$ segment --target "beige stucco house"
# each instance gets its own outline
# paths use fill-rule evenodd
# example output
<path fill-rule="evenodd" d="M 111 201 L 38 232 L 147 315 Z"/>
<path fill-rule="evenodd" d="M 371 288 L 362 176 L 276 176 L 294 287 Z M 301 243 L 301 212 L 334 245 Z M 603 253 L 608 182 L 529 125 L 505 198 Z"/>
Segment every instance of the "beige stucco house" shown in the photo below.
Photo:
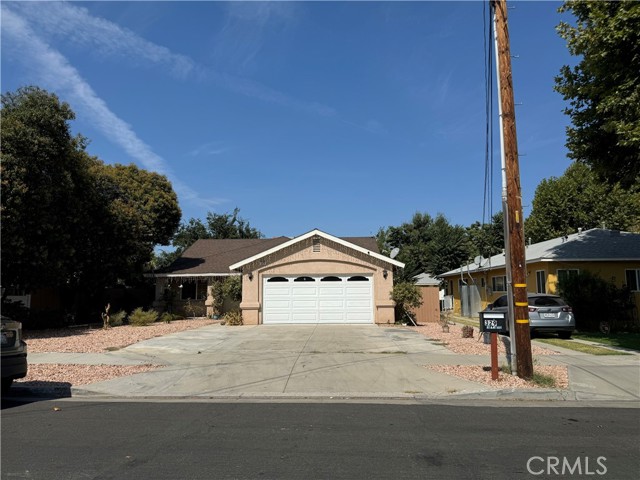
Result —
<path fill-rule="evenodd" d="M 315 324 L 319 323 L 380 324 L 394 323 L 394 302 L 390 299 L 395 269 L 403 268 L 404 264 L 380 254 L 374 237 L 359 237 L 339 238 L 316 229 L 294 238 L 199 240 L 168 268 L 155 273 L 156 283 L 156 306 L 161 308 L 169 290 L 175 293 L 178 303 L 196 305 L 204 314 L 212 303 L 212 284 L 230 276 L 242 276 L 242 300 L 239 305 L 245 325 L 270 324 Z"/>

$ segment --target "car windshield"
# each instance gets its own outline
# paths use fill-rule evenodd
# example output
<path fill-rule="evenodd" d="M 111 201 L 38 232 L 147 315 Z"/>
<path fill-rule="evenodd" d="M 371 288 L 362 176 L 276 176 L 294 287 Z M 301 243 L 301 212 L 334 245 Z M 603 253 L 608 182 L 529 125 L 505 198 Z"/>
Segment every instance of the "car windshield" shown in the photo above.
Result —
<path fill-rule="evenodd" d="M 543 297 L 529 297 L 529 304 L 535 306 L 563 306 L 567 304 L 560 298 L 558 297 L 549 297 L 545 296 Z"/>

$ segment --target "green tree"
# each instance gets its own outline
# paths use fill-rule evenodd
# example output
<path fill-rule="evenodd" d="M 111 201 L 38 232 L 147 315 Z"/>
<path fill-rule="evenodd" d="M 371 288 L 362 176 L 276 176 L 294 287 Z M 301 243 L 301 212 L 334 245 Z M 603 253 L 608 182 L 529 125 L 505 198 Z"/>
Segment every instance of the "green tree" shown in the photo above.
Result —
<path fill-rule="evenodd" d="M 188 248 L 199 239 L 209 239 L 262 238 L 263 236 L 260 231 L 250 226 L 248 221 L 239 216 L 240 209 L 236 207 L 232 213 L 217 214 L 212 212 L 208 212 L 206 220 L 206 225 L 201 219 L 191 218 L 188 222 L 180 224 L 177 231 L 173 236 L 171 244 L 175 250 L 168 252 L 162 252 L 157 255 L 154 262 L 156 268 L 162 268 L 168 266 L 179 257 Z"/>
<path fill-rule="evenodd" d="M 209 237 L 214 239 L 255 238 L 260 238 L 264 235 L 256 229 L 251 227 L 248 221 L 239 216 L 240 209 L 236 207 L 232 213 L 217 214 L 210 212 L 207 215 L 207 222 Z"/>
<path fill-rule="evenodd" d="M 469 246 L 464 227 L 457 225 L 451 225 L 444 215 L 439 213 L 435 218 L 428 214 L 424 214 L 417 212 L 413 217 L 411 222 L 407 222 L 398 227 L 389 227 L 385 229 L 380 229 L 377 235 L 377 240 L 380 251 L 388 255 L 393 247 L 400 249 L 397 259 L 405 264 L 405 269 L 397 278 L 398 282 L 403 281 L 412 281 L 414 276 L 425 272 L 436 275 L 458 267 L 469 259 Z"/>
<path fill-rule="evenodd" d="M 166 177 L 133 166 L 107 165 L 85 151 L 86 141 L 82 136 L 71 136 L 69 123 L 75 116 L 68 104 L 60 101 L 57 96 L 36 87 L 26 87 L 2 96 L 2 200 L 2 286 L 16 285 L 27 289 L 64 285 L 74 288 L 78 294 L 110 285 L 119 279 L 129 280 L 141 274 L 144 266 L 151 258 L 154 245 L 168 242 L 179 223 L 180 211 L 175 193 Z"/>
<path fill-rule="evenodd" d="M 97 200 L 89 227 L 93 233 L 100 232 L 100 236 L 92 241 L 99 242 L 100 248 L 90 248 L 86 253 L 86 258 L 90 258 L 83 280 L 95 284 L 101 278 L 110 282 L 117 280 L 132 281 L 139 278 L 145 267 L 153 258 L 154 245 L 168 245 L 179 224 L 181 213 L 176 195 L 172 188 L 171 184 L 165 176 L 141 169 L 134 165 L 107 165 L 94 158 L 91 168 L 95 200 Z"/>
<path fill-rule="evenodd" d="M 421 293 L 417 286 L 412 281 L 402 281 L 394 284 L 390 297 L 396 304 L 394 313 L 395 315 L 396 323 L 407 319 L 405 315 L 411 315 L 412 321 L 415 322 L 414 317 L 411 313 L 411 310 L 418 308 L 422 305 L 423 301 Z"/>
<path fill-rule="evenodd" d="M 504 231 L 503 212 L 499 212 L 493 215 L 491 223 L 483 224 L 479 222 L 475 222 L 467 228 L 467 235 L 469 239 L 470 253 L 473 258 L 480 256 L 488 258 L 501 252 L 504 248 Z"/>
<path fill-rule="evenodd" d="M 56 96 L 36 87 L 24 87 L 15 92 L 2 95 L 1 168 L 2 195 L 1 200 L 2 262 L 2 286 L 7 287 L 13 285 L 29 288 L 63 283 L 73 272 L 78 240 L 74 234 L 85 219 L 83 208 L 77 201 L 87 180 L 86 162 L 83 153 L 85 142 L 81 136 L 72 136 L 68 123 L 76 117 L 69 105 Z"/>
<path fill-rule="evenodd" d="M 525 236 L 532 239 L 534 243 L 576 232 L 578 228 L 588 229 L 605 226 L 608 228 L 626 230 L 636 230 L 640 222 L 640 193 L 625 190 L 618 184 L 610 185 L 604 184 L 599 180 L 590 167 L 581 163 L 572 163 L 562 176 L 542 180 L 536 189 L 532 203 L 532 210 L 525 222 Z"/>
<path fill-rule="evenodd" d="M 572 125 L 567 128 L 567 143 L 570 158 L 591 165 L 597 174 L 612 183 L 619 182 L 625 189 L 638 184 L 640 177 L 640 1 L 601 1 L 574 0 L 565 2 L 559 11 L 572 13 L 576 18 L 575 26 L 562 21 L 557 28 L 560 36 L 567 41 L 569 52 L 582 59 L 575 67 L 563 66 L 560 73 L 556 78 L 556 90 L 570 103 L 564 112 L 570 116 Z"/>

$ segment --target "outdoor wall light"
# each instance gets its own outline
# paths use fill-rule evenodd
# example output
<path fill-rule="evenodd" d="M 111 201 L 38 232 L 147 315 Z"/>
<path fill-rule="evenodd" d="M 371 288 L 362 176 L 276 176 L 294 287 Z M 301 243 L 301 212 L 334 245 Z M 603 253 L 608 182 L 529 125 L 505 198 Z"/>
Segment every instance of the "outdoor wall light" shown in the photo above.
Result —
<path fill-rule="evenodd" d="M 253 272 L 249 272 L 248 277 L 251 282 L 253 279 Z"/>
<path fill-rule="evenodd" d="M 383 275 L 384 279 L 387 279 L 388 275 L 388 272 L 385 268 L 383 271 Z"/>

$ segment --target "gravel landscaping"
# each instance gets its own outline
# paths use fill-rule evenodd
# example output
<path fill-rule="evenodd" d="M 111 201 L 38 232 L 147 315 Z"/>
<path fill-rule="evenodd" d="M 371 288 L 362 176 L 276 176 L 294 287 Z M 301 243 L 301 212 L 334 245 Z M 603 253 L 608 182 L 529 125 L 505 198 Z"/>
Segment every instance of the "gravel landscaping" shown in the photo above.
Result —
<path fill-rule="evenodd" d="M 51 352 L 74 353 L 107 353 L 151 338 L 197 328 L 219 322 L 209 319 L 201 318 L 197 319 L 176 320 L 170 323 L 157 323 L 147 326 L 133 326 L 129 325 L 107 328 L 82 328 L 50 329 L 23 333 L 30 353 L 47 353 Z M 16 385 L 39 386 L 58 384 L 68 384 L 72 386 L 78 386 L 149 371 L 161 367 L 157 365 L 137 365 L 133 366 L 111 365 L 47 364 L 36 364 L 30 363 L 27 377 L 16 381 Z"/>
<path fill-rule="evenodd" d="M 25 339 L 28 344 L 29 353 L 63 352 L 74 353 L 103 353 L 116 350 L 135 343 L 152 338 L 217 323 L 213 320 L 200 318 L 174 321 L 170 323 L 156 323 L 149 326 L 122 326 L 105 329 L 78 328 L 25 332 Z M 536 384 L 502 372 L 498 381 L 491 381 L 491 372 L 484 371 L 483 366 L 489 366 L 490 345 L 486 345 L 478 337 L 477 327 L 472 338 L 462 338 L 461 325 L 451 325 L 449 333 L 442 332 L 440 325 L 435 323 L 411 327 L 397 327 L 414 329 L 434 341 L 441 342 L 447 348 L 458 354 L 478 355 L 478 364 L 472 366 L 430 365 L 426 368 L 485 384 L 495 389 L 524 388 L 538 388 Z M 15 383 L 25 385 L 38 385 L 55 383 L 77 386 L 157 369 L 159 365 L 142 365 L 132 366 L 110 365 L 30 364 L 28 376 Z M 555 388 L 568 388 L 568 377 L 566 367 L 533 365 L 536 373 L 551 376 L 555 381 Z M 553 355 L 557 352 L 533 345 L 532 350 L 534 357 L 542 355 Z M 504 345 L 499 342 L 500 353 L 504 353 Z"/>
<path fill-rule="evenodd" d="M 491 381 L 491 371 L 485 371 L 484 367 L 490 366 L 490 345 L 484 343 L 479 335 L 478 329 L 474 327 L 474 338 L 462 338 L 462 325 L 458 324 L 449 325 L 449 333 L 443 332 L 441 326 L 435 322 L 414 327 L 403 327 L 417 330 L 428 338 L 442 343 L 448 349 L 458 354 L 471 355 L 479 355 L 478 365 L 427 365 L 426 368 L 450 375 L 454 375 L 472 381 L 482 383 L 496 389 L 525 388 L 545 388 L 531 381 L 527 381 L 508 373 L 500 372 L 498 381 Z M 556 389 L 565 389 L 569 386 L 567 368 L 562 366 L 543 366 L 535 364 L 535 358 L 539 356 L 555 355 L 559 353 L 533 344 L 532 353 L 534 360 L 534 374 L 549 376 L 554 379 Z M 506 353 L 505 346 L 500 340 L 498 346 L 498 355 Z"/>

